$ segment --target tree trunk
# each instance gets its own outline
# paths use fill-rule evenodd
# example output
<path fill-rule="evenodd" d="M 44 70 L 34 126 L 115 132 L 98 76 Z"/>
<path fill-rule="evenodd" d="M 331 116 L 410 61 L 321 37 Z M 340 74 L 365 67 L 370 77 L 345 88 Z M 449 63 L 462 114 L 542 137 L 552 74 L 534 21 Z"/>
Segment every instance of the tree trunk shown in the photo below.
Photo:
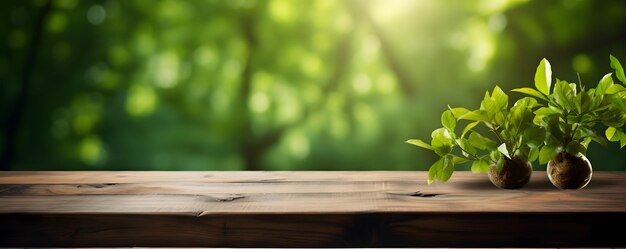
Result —
<path fill-rule="evenodd" d="M 44 25 L 47 16 L 50 12 L 52 8 L 51 0 L 45 2 L 34 23 L 31 39 L 27 48 L 28 49 L 22 69 L 20 73 L 19 84 L 16 95 L 16 99 L 13 107 L 9 109 L 3 132 L 5 136 L 5 143 L 0 156 L 0 170 L 9 170 L 15 159 L 16 148 L 18 145 L 17 140 L 17 136 L 20 126 L 23 121 L 23 115 L 27 103 L 31 81 L 31 77 L 34 70 Z"/>

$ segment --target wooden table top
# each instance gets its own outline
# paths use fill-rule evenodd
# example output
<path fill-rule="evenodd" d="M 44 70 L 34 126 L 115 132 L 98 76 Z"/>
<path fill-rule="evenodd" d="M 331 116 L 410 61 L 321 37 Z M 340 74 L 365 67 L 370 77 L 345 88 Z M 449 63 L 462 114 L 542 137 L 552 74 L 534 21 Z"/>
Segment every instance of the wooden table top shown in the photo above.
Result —
<path fill-rule="evenodd" d="M 574 191 L 561 191 L 552 186 L 544 172 L 534 172 L 530 183 L 520 190 L 501 190 L 492 185 L 484 174 L 456 172 L 448 183 L 426 184 L 427 172 L 158 172 L 154 171 L 132 172 L 93 172 L 58 171 L 52 172 L 33 171 L 29 172 L 0 172 L 0 246 L 193 246 L 250 247 L 409 246 L 420 247 L 507 247 L 626 246 L 626 238 L 609 226 L 623 227 L 626 220 L 626 173 L 608 172 L 594 172 L 593 179 L 585 189 Z"/>

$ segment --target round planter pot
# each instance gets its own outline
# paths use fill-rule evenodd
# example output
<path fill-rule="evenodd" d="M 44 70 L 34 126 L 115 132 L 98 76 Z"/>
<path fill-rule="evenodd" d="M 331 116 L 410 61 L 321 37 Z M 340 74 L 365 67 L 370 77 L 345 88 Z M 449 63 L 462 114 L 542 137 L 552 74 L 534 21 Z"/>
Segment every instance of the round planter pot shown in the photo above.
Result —
<path fill-rule="evenodd" d="M 501 171 L 498 172 L 497 166 L 494 164 L 490 164 L 488 175 L 491 182 L 496 186 L 503 189 L 517 189 L 522 187 L 528 183 L 530 179 L 532 172 L 532 166 L 530 162 L 513 157 L 512 159 L 504 158 L 505 161 Z"/>
<path fill-rule="evenodd" d="M 561 152 L 547 164 L 547 172 L 549 179 L 553 185 L 560 189 L 582 189 L 589 183 L 592 177 L 592 166 L 589 160 L 583 154 L 579 153 L 576 156 L 565 152 Z"/>

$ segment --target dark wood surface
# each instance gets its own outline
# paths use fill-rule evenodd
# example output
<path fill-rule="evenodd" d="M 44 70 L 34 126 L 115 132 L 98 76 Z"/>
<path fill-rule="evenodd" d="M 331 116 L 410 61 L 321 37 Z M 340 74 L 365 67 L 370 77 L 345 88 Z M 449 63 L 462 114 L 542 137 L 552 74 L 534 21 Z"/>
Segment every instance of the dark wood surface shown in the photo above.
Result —
<path fill-rule="evenodd" d="M 626 221 L 626 173 L 595 172 L 591 183 L 584 189 L 576 191 L 561 191 L 552 186 L 544 172 L 535 172 L 529 184 L 521 190 L 502 190 L 492 186 L 485 175 L 457 172 L 448 183 L 426 184 L 426 172 L 59 172 L 0 172 L 0 247 L 25 246 L 86 247 L 94 246 L 117 247 L 141 246 L 248 247 L 540 247 L 625 247 L 626 241 L 622 228 Z"/>

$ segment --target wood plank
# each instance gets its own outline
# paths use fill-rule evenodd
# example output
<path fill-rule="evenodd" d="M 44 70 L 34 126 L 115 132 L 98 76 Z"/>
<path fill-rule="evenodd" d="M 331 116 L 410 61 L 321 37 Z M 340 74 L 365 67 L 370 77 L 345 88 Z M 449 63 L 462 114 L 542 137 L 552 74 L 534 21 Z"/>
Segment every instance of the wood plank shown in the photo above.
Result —
<path fill-rule="evenodd" d="M 265 247 L 389 246 L 436 247 L 527 247 L 600 246 L 605 247 L 626 246 L 626 239 L 608 227 L 626 223 L 626 173 L 596 172 L 590 186 L 578 191 L 560 191 L 550 185 L 544 172 L 535 172 L 530 183 L 522 190 L 503 190 L 493 187 L 485 175 L 457 172 L 450 183 L 425 185 L 426 172 L 0 172 L 0 246 L 184 246 Z"/>
<path fill-rule="evenodd" d="M 339 172 L 347 180 L 328 177 L 334 172 L 285 172 L 257 174 L 258 178 L 243 179 L 238 172 L 219 172 L 221 177 L 194 183 L 193 177 L 181 177 L 175 182 L 168 176 L 166 182 L 147 181 L 143 173 L 154 176 L 154 172 L 127 173 L 127 177 L 119 177 L 117 173 L 96 172 L 104 177 L 100 183 L 95 182 L 76 184 L 49 182 L 63 182 L 63 176 L 53 176 L 41 182 L 37 179 L 17 185 L 13 179 L 0 182 L 0 212 L 48 212 L 67 213 L 108 212 L 167 213 L 178 212 L 190 214 L 201 213 L 252 213 L 353 212 L 479 212 L 483 211 L 498 212 L 575 212 L 622 211 L 626 203 L 626 187 L 622 186 L 624 181 L 614 173 L 597 173 L 589 187 L 578 191 L 556 191 L 543 172 L 535 174 L 531 183 L 521 190 L 503 190 L 493 187 L 484 175 L 475 175 L 463 172 L 457 173 L 455 181 L 445 184 L 428 185 L 423 183 L 425 173 L 402 176 L 396 172 L 389 174 L 377 172 L 350 172 L 352 177 Z M 117 179 L 140 178 L 139 183 L 118 183 Z M 283 175 L 282 179 L 288 179 L 285 174 L 294 176 L 292 180 L 270 181 L 266 179 L 279 179 L 274 175 Z M 232 175 L 235 181 L 227 183 L 228 175 Z M 370 179 L 367 181 L 354 181 L 354 179 Z M 109 203 L 121 203 L 125 205 L 109 205 Z M 164 172 L 156 175 L 170 175 Z M 303 177 L 310 173 L 310 178 Z M 250 172 L 240 172 L 246 175 Z M 382 180 L 377 180 L 378 174 Z"/>
<path fill-rule="evenodd" d="M 204 247 L 460 247 L 557 247 L 566 246 L 573 247 L 584 246 L 607 247 L 624 245 L 624 239 L 620 230 L 610 228 L 617 222 L 626 222 L 624 215 L 603 214 L 531 215 L 453 215 L 407 214 L 403 215 L 361 214 L 346 215 L 342 214 L 308 215 L 289 214 L 247 215 L 215 215 L 198 217 L 173 215 L 104 215 L 82 214 L 54 215 L 2 214 L 0 230 L 4 237 L 0 243 L 4 247 L 79 247 L 102 246 L 110 247 L 133 246 Z"/>

